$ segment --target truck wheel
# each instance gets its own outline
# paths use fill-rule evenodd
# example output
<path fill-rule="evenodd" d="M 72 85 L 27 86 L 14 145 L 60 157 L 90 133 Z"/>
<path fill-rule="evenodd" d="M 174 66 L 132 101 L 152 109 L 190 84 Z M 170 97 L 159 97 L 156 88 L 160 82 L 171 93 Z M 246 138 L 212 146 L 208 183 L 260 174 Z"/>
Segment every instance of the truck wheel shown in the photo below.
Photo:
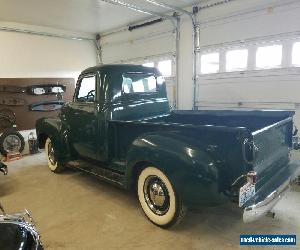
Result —
<path fill-rule="evenodd" d="M 138 178 L 137 192 L 140 203 L 145 214 L 152 223 L 163 228 L 167 228 L 177 223 L 184 217 L 186 210 L 182 202 L 176 193 L 172 185 L 167 177 L 163 172 L 158 169 L 154 167 L 146 167 L 140 174 Z"/>
<path fill-rule="evenodd" d="M 61 162 L 56 159 L 55 154 L 55 150 L 52 142 L 50 138 L 47 138 L 46 142 L 45 143 L 45 150 L 48 163 L 48 166 L 52 172 L 59 173 L 63 171 L 65 169 Z"/>

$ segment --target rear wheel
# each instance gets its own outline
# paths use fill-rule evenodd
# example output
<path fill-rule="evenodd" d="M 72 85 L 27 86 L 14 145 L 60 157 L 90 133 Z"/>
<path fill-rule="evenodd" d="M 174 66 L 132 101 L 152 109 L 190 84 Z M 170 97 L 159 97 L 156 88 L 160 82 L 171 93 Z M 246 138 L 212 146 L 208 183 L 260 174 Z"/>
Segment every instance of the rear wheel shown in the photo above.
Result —
<path fill-rule="evenodd" d="M 166 228 L 171 226 L 180 221 L 184 217 L 186 210 L 182 202 L 179 197 L 176 193 L 171 183 L 166 175 L 156 167 L 146 167 L 140 174 L 138 178 L 138 185 L 137 190 L 140 203 L 145 214 L 152 223 L 161 227 Z"/>
<path fill-rule="evenodd" d="M 65 168 L 61 162 L 57 160 L 55 152 L 55 149 L 52 140 L 49 138 L 48 137 L 45 143 L 45 151 L 47 159 L 49 169 L 53 172 L 58 173 L 62 172 Z"/>

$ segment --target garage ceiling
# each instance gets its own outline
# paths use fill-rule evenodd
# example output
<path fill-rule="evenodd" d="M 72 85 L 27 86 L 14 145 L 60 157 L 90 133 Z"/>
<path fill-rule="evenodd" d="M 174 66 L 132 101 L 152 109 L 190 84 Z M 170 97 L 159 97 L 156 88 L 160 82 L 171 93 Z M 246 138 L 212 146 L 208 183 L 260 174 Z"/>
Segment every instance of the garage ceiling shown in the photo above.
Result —
<path fill-rule="evenodd" d="M 32 25 L 44 26 L 72 31 L 91 33 L 101 33 L 115 28 L 133 23 L 142 20 L 147 19 L 149 15 L 118 6 L 99 0 L 14 0 L 0 0 L 0 21 L 9 22 L 14 22 Z M 152 5 L 142 0 L 123 0 L 123 1 L 154 12 L 163 13 L 168 10 Z M 162 2 L 178 7 L 182 7 L 189 6 L 200 1 L 190 0 L 159 0 Z"/>

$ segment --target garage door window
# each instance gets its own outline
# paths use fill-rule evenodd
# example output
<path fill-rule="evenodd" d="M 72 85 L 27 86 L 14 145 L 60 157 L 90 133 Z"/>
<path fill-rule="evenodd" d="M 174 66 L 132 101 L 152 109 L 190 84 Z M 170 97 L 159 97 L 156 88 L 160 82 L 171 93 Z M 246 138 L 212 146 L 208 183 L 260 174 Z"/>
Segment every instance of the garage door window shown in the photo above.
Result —
<path fill-rule="evenodd" d="M 292 55 L 292 64 L 295 66 L 300 66 L 300 42 L 296 42 L 293 46 Z"/>
<path fill-rule="evenodd" d="M 246 49 L 241 49 L 237 50 L 231 50 L 226 53 L 226 71 L 241 71 L 246 69 L 247 68 L 248 54 L 248 50 Z"/>
<path fill-rule="evenodd" d="M 172 61 L 170 60 L 166 60 L 158 62 L 158 68 L 160 72 L 161 72 L 164 77 L 170 77 L 172 74 Z"/>
<path fill-rule="evenodd" d="M 270 46 L 258 47 L 256 54 L 256 68 L 261 69 L 265 69 L 278 67 L 281 65 L 282 57 L 282 45 L 272 45 Z"/>
<path fill-rule="evenodd" d="M 203 54 L 201 57 L 201 73 L 204 74 L 215 73 L 219 72 L 219 53 L 211 53 L 207 54 Z"/>
<path fill-rule="evenodd" d="M 154 62 L 147 62 L 149 63 L 144 63 L 143 66 L 148 67 L 154 67 Z"/>

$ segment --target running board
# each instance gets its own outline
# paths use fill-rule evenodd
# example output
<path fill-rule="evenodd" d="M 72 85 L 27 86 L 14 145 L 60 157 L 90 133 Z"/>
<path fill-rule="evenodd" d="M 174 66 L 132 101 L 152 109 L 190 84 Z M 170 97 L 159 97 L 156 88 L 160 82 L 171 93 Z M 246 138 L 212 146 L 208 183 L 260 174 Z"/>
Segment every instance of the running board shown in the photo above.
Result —
<path fill-rule="evenodd" d="M 124 186 L 124 182 L 125 178 L 124 175 L 119 173 L 103 167 L 84 160 L 73 160 L 75 161 L 71 161 L 67 162 L 67 166 L 71 168 L 75 168 L 83 171 L 88 173 L 105 180 L 111 182 L 120 186 Z"/>

